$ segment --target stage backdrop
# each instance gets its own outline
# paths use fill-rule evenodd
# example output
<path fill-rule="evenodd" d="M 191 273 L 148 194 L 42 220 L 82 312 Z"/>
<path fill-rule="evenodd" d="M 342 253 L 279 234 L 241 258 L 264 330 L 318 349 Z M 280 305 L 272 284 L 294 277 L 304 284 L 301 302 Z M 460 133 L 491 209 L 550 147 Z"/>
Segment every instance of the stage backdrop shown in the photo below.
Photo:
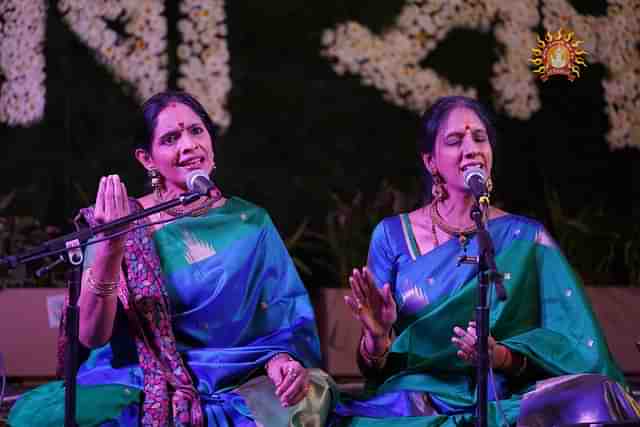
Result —
<path fill-rule="evenodd" d="M 616 0 L 587 2 L 558 0 L 522 1 L 378 1 L 352 0 L 251 2 L 211 0 L 93 2 L 89 0 L 3 0 L 0 7 L 0 136 L 2 143 L 0 194 L 17 190 L 15 199 L 3 213 L 36 215 L 45 223 L 65 226 L 77 208 L 93 200 L 100 175 L 119 173 L 134 196 L 144 192 L 145 174 L 133 159 L 132 148 L 140 99 L 166 87 L 188 89 L 200 97 L 224 131 L 217 142 L 219 159 L 216 180 L 226 192 L 247 198 L 267 208 L 286 236 L 308 216 L 312 227 L 321 228 L 333 202 L 329 193 L 372 197 L 385 178 L 402 191 L 416 188 L 417 158 L 415 153 L 418 114 L 439 95 L 466 94 L 482 99 L 497 113 L 499 135 L 495 171 L 497 199 L 507 210 L 536 216 L 550 225 L 558 215 L 580 220 L 585 213 L 597 216 L 610 242 L 616 248 L 603 256 L 616 280 L 627 281 L 629 270 L 623 251 L 637 243 L 639 230 L 631 218 L 639 213 L 638 166 L 640 159 L 638 48 L 640 30 L 638 2 Z M 584 49 L 586 65 L 575 64 L 571 77 L 554 76 L 543 82 L 535 72 L 532 48 L 549 45 L 558 29 L 577 49 Z"/>

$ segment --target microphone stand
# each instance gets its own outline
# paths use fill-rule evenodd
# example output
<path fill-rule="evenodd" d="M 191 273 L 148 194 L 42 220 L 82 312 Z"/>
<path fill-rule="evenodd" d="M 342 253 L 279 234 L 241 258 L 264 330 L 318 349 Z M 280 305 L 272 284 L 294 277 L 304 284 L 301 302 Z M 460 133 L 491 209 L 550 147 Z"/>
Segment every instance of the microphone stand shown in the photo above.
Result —
<path fill-rule="evenodd" d="M 101 233 L 107 233 L 145 217 L 179 205 L 187 205 L 208 194 L 201 192 L 188 192 L 174 199 L 134 213 L 110 222 L 71 233 L 61 237 L 44 242 L 38 247 L 16 256 L 8 256 L 0 259 L 0 265 L 6 265 L 10 268 L 15 268 L 19 265 L 46 257 L 60 254 L 59 259 L 46 266 L 38 271 L 40 275 L 65 261 L 72 265 L 67 275 L 68 283 L 68 304 L 65 312 L 66 316 L 65 335 L 66 339 L 64 368 L 65 374 L 65 404 L 64 427 L 78 427 L 75 419 L 76 413 L 76 379 L 78 367 L 79 327 L 79 308 L 77 304 L 81 287 L 82 267 L 84 256 L 81 248 L 87 245 L 89 239 Z M 120 233 L 115 233 L 105 239 L 111 238 Z"/>
<path fill-rule="evenodd" d="M 495 284 L 497 295 L 501 301 L 506 300 L 506 294 L 503 284 L 504 275 L 498 272 L 495 262 L 495 251 L 491 237 L 486 227 L 485 214 L 489 209 L 488 198 L 484 197 L 475 203 L 471 211 L 471 218 L 475 222 L 477 230 L 479 257 L 462 257 L 461 263 L 477 263 L 478 271 L 477 305 L 475 309 L 475 314 L 477 333 L 476 349 L 478 357 L 476 371 L 476 381 L 478 389 L 476 427 L 488 427 L 488 385 L 490 362 L 488 345 L 489 329 L 489 309 L 488 292 L 491 282 Z"/>

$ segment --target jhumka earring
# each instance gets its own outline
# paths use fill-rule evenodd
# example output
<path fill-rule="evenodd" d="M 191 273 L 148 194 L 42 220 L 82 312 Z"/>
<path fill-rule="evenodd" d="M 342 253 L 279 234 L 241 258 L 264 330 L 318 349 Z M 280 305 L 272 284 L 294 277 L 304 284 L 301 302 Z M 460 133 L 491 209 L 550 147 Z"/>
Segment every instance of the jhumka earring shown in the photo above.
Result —
<path fill-rule="evenodd" d="M 161 193 L 163 188 L 163 178 L 161 174 L 157 170 L 152 168 L 147 171 L 147 173 L 151 181 L 151 186 L 154 193 L 157 199 L 160 200 L 162 199 Z"/>
<path fill-rule="evenodd" d="M 438 202 L 443 200 L 447 198 L 447 194 L 446 190 L 444 186 L 444 182 L 442 178 L 437 171 L 431 172 L 433 182 L 432 186 L 432 190 L 433 202 Z"/>
<path fill-rule="evenodd" d="M 491 194 L 494 188 L 493 181 L 491 177 L 488 177 L 485 182 L 487 190 L 488 193 Z"/>

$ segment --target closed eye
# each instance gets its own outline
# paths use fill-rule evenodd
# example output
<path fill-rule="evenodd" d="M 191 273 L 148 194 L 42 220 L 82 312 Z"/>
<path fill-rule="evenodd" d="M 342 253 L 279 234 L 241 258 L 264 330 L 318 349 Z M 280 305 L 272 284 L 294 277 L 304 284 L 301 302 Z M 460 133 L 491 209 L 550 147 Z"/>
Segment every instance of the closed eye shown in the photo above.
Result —
<path fill-rule="evenodd" d="M 488 138 L 486 132 L 482 130 L 478 130 L 473 132 L 473 137 L 476 142 L 484 142 L 488 140 Z"/>
<path fill-rule="evenodd" d="M 453 133 L 449 135 L 448 135 L 445 141 L 447 145 L 455 145 L 461 143 L 461 142 L 464 137 L 464 133 Z"/>

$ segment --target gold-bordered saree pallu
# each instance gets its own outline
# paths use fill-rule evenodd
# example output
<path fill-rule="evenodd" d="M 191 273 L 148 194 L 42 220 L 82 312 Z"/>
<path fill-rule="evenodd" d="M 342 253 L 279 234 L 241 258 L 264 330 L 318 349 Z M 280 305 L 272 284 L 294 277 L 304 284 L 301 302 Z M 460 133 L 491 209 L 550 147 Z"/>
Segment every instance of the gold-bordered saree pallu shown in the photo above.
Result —
<path fill-rule="evenodd" d="M 164 377 L 165 368 L 159 367 L 156 362 L 165 363 L 169 368 L 182 366 L 193 382 L 205 424 L 210 426 L 291 425 L 322 425 L 334 400 L 333 386 L 329 377 L 317 368 L 320 360 L 319 341 L 310 300 L 278 233 L 265 210 L 238 198 L 230 198 L 225 205 L 199 217 L 183 218 L 168 224 L 152 234 L 145 228 L 134 231 L 127 241 L 126 262 L 128 296 L 119 307 L 114 333 L 110 343 L 92 351 L 87 361 L 83 363 L 78 374 L 79 398 L 90 396 L 101 401 L 98 412 L 89 404 L 79 406 L 79 425 L 129 426 L 141 424 L 145 426 L 192 425 L 191 419 L 176 419 L 176 410 L 168 406 L 175 390 L 171 377 Z M 273 386 L 264 374 L 264 363 L 281 351 L 289 354 L 311 370 L 312 387 L 306 399 L 294 407 L 284 409 L 275 397 Z M 62 401 L 62 386 L 54 384 L 32 392 L 16 405 L 10 419 L 13 426 L 60 426 L 62 404 L 57 412 L 52 410 L 52 402 Z M 151 305 L 153 316 L 138 329 L 132 324 L 129 309 L 139 313 L 139 304 Z M 144 401 L 157 398 L 162 418 L 150 417 L 141 401 L 144 395 Z M 181 364 L 165 360 L 173 345 Z M 146 288 L 155 283 L 159 290 L 145 302 Z M 169 323 L 162 322 L 165 308 Z M 159 381 L 149 383 L 149 374 Z M 131 330 L 137 331 L 133 340 Z"/>
<path fill-rule="evenodd" d="M 496 249 L 497 266 L 506 276 L 504 283 L 508 298 L 502 302 L 491 292 L 490 333 L 497 341 L 527 358 L 527 370 L 519 377 L 510 377 L 496 371 L 489 387 L 489 425 L 515 425 L 519 420 L 540 421 L 537 426 L 587 421 L 590 413 L 593 421 L 637 418 L 640 413 L 637 405 L 625 390 L 623 376 L 613 360 L 581 284 L 564 257 L 547 236 L 539 223 L 520 216 L 507 215 L 489 221 L 489 230 Z M 339 424 L 358 426 L 456 426 L 473 424 L 476 399 L 475 369 L 458 358 L 451 340 L 454 325 L 465 327 L 473 317 L 476 304 L 477 266 L 458 264 L 458 257 L 464 253 L 457 239 L 450 240 L 425 254 L 420 255 L 407 214 L 384 219 L 373 232 L 368 263 L 379 287 L 390 282 L 398 308 L 398 320 L 395 326 L 396 337 L 384 369 L 369 378 L 367 393 L 357 398 L 343 398 L 336 409 Z M 561 418 L 552 411 L 545 415 L 540 410 L 554 406 L 535 403 L 558 401 L 567 417 Z M 473 238 L 466 249 L 468 255 L 477 255 L 477 240 Z M 556 388 L 544 387 L 543 379 L 556 379 Z"/>

